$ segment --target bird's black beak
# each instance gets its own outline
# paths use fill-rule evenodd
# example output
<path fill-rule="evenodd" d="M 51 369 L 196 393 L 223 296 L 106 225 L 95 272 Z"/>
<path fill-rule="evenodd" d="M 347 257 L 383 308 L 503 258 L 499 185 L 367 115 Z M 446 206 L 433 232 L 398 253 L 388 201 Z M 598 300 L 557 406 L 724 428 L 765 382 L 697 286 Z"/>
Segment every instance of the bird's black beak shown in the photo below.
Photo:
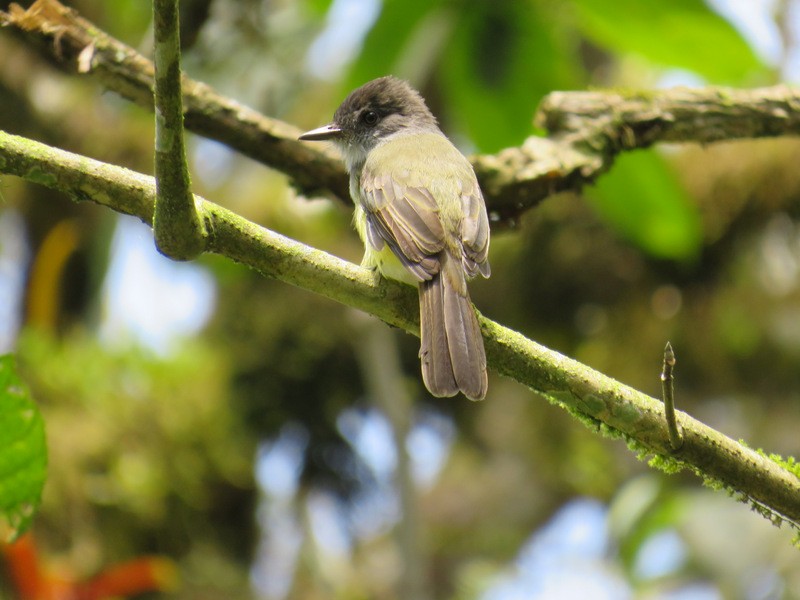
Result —
<path fill-rule="evenodd" d="M 331 140 L 339 138 L 343 131 L 335 124 L 331 123 L 322 127 L 306 132 L 299 136 L 300 140 L 314 141 Z"/>

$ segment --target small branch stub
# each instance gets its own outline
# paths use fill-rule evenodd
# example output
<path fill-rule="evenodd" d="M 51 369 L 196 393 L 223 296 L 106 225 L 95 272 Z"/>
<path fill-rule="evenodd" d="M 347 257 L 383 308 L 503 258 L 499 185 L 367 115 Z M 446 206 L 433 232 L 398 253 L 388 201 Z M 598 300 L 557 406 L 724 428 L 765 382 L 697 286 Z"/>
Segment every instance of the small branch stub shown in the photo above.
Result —
<path fill-rule="evenodd" d="M 673 451 L 678 451 L 683 444 L 683 438 L 681 432 L 677 423 L 674 404 L 674 392 L 673 387 L 674 379 L 673 372 L 676 361 L 673 349 L 669 341 L 667 342 L 664 352 L 663 367 L 661 375 L 662 387 L 662 395 L 669 438 L 671 447 Z"/>

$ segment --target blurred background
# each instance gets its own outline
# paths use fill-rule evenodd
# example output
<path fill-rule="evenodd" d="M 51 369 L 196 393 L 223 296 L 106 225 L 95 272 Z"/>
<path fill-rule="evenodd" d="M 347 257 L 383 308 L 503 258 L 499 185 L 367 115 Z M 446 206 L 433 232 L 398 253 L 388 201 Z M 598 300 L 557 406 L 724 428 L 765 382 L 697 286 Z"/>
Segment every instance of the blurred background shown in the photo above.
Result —
<path fill-rule="evenodd" d="M 428 398 L 419 376 L 418 340 L 349 309 L 210 255 L 187 265 L 169 262 L 154 251 L 151 231 L 137 221 L 5 176 L 0 185 L 0 352 L 14 352 L 46 420 L 50 474 L 33 534 L 46 565 L 69 578 L 83 578 L 145 553 L 169 556 L 181 575 L 173 598 L 492 600 L 578 598 L 699 600 L 800 598 L 800 556 L 791 544 L 792 535 L 688 474 L 666 476 L 636 459 L 623 443 L 603 438 L 516 382 L 491 375 L 485 402 Z M 492 232 L 492 279 L 472 283 L 472 299 L 485 315 L 644 392 L 659 396 L 662 349 L 669 339 L 677 353 L 676 405 L 725 434 L 771 452 L 795 456 L 800 448 L 800 141 L 777 139 L 664 147 L 626 154 L 584 194 L 560 194 Z M 548 91 L 597 88 L 646 90 L 681 85 L 761 86 L 800 80 L 800 0 L 181 0 L 183 64 L 189 75 L 264 113 L 306 129 L 325 124 L 349 89 L 389 72 L 408 79 L 421 90 L 445 130 L 466 154 L 496 152 L 536 133 L 531 122 L 538 102 Z M 65 74 L 11 30 L 0 30 L 0 128 L 115 164 L 152 174 L 153 115 L 86 80 Z M 297 197 L 284 176 L 210 141 L 188 135 L 194 191 L 269 228 L 357 263 L 363 252 L 346 207 L 329 199 Z M 101 28 L 149 56 L 153 40 L 149 1 L 67 2 Z M 6 579 L 0 596 L 17 597 Z M 387 386 L 368 376 L 380 368 Z"/>

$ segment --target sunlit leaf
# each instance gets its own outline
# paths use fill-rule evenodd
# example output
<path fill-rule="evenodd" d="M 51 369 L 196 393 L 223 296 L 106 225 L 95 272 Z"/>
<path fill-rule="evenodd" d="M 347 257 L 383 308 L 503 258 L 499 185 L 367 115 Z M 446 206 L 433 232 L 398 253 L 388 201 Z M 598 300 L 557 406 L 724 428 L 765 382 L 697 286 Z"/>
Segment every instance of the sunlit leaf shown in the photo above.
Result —
<path fill-rule="evenodd" d="M 702 231 L 699 213 L 669 167 L 655 151 L 638 151 L 621 155 L 608 174 L 600 178 L 596 186 L 587 191 L 587 196 L 598 211 L 619 233 L 653 256 L 670 259 L 689 259 L 697 254 L 702 240 Z"/>
<path fill-rule="evenodd" d="M 46 473 L 46 450 L 43 420 L 27 389 L 22 382 L 16 372 L 13 359 L 10 355 L 0 356 L 0 515 L 6 522 L 8 529 L 3 529 L 3 535 L 13 539 L 27 529 L 40 501 Z"/>
<path fill-rule="evenodd" d="M 580 26 L 584 35 L 598 45 L 614 52 L 638 54 L 660 65 L 679 67 L 693 71 L 715 83 L 732 83 L 741 82 L 763 67 L 750 47 L 729 22 L 709 8 L 703 0 L 672 0 L 665 2 L 654 0 L 574 0 Z"/>
<path fill-rule="evenodd" d="M 518 145 L 533 131 L 532 117 L 541 98 L 551 90 L 575 88 L 582 78 L 576 49 L 556 10 L 549 3 L 499 1 L 470 4 L 469 9 L 457 13 L 452 40 L 448 45 L 440 71 L 448 101 L 460 126 L 481 151 L 492 152 L 507 146 Z"/>

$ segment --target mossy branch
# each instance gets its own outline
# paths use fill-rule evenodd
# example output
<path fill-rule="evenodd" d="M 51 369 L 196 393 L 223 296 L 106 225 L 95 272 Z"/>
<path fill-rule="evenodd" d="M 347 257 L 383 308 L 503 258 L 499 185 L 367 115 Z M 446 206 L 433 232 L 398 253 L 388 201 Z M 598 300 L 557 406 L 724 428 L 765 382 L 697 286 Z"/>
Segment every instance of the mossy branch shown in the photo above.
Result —
<path fill-rule="evenodd" d="M 244 155 L 287 174 L 298 189 L 308 195 L 328 191 L 345 202 L 349 202 L 348 178 L 337 155 L 324 147 L 296 141 L 302 131 L 294 126 L 266 116 L 218 93 L 209 86 L 183 75 L 181 83 L 183 98 L 184 123 L 187 129 L 202 136 L 218 141 Z M 15 30 L 31 44 L 38 47 L 63 68 L 76 74 L 93 78 L 102 86 L 148 110 L 153 110 L 154 103 L 155 67 L 153 63 L 130 47 L 112 37 L 55 0 L 37 0 L 26 10 L 13 3 L 7 13 L 0 12 L 0 23 Z"/>
<path fill-rule="evenodd" d="M 155 55 L 154 99 L 155 103 L 155 170 L 157 193 L 153 226 L 156 245 L 161 253 L 176 260 L 190 260 L 204 251 L 206 232 L 203 223 L 196 210 L 192 193 L 185 148 L 181 86 L 180 51 L 178 8 L 178 0 L 153 0 Z"/>
<path fill-rule="evenodd" d="M 547 131 L 547 137 L 530 137 L 521 144 L 492 155 L 474 156 L 472 160 L 489 208 L 496 221 L 513 222 L 519 215 L 555 193 L 580 190 L 610 168 L 619 153 L 661 142 L 709 142 L 733 139 L 800 135 L 800 91 L 783 85 L 751 90 L 720 88 L 662 90 L 648 93 L 554 92 L 542 101 L 535 121 Z M 183 75 L 182 82 L 186 129 L 220 142 L 257 161 L 286 173 L 301 192 L 309 196 L 323 191 L 349 203 L 348 180 L 340 160 L 330 149 L 297 141 L 300 130 L 291 125 L 266 117 Z M 27 11 L 13 4 L 8 14 L 0 13 L 0 22 L 15 28 L 68 70 L 95 78 L 101 85 L 152 111 L 153 103 L 154 68 L 153 63 L 54 0 L 37 0 Z"/>
<path fill-rule="evenodd" d="M 679 411 L 675 413 L 684 438 L 680 450 L 673 453 L 661 402 L 620 383 L 580 363 L 548 349 L 491 320 L 480 317 L 490 367 L 555 401 L 597 430 L 623 438 L 639 453 L 656 455 L 659 464 L 670 469 L 689 468 L 709 482 L 722 485 L 793 523 L 800 523 L 800 478 L 782 465 Z M 202 198 L 194 197 L 199 214 L 209 226 L 208 250 L 258 270 L 262 274 L 297 286 L 374 315 L 388 323 L 419 335 L 417 290 L 398 282 L 375 278 L 372 272 L 270 231 Z M 151 225 L 154 208 L 155 183 L 152 178 L 0 131 L 0 173 L 10 174 L 65 192 L 77 200 L 90 200 L 122 213 L 134 215 Z"/>

